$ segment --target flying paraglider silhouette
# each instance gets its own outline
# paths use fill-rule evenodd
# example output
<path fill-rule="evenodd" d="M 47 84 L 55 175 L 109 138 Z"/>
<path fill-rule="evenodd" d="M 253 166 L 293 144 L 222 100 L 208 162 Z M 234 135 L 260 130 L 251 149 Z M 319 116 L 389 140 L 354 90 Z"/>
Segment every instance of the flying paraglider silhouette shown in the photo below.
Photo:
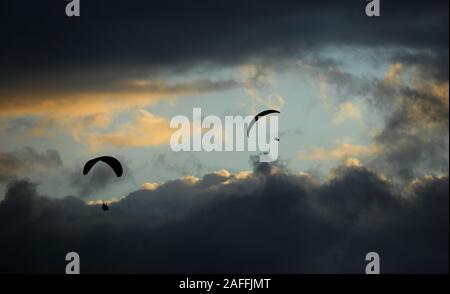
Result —
<path fill-rule="evenodd" d="M 279 111 L 275 110 L 266 110 L 257 114 L 249 124 L 247 130 L 247 136 L 249 136 L 250 130 L 254 124 L 258 121 L 259 118 L 265 116 L 269 114 L 276 113 L 280 113 Z M 279 138 L 277 138 L 278 140 L 276 141 L 279 141 Z"/>
<path fill-rule="evenodd" d="M 101 161 L 105 163 L 112 168 L 112 169 L 115 173 L 117 177 L 121 177 L 123 173 L 123 168 L 120 162 L 120 161 L 113 157 L 109 156 L 102 156 L 90 160 L 86 162 L 83 168 L 83 175 L 87 175 L 92 168 L 97 162 Z M 102 205 L 102 210 L 104 211 L 108 211 L 109 207 L 104 201 Z"/>

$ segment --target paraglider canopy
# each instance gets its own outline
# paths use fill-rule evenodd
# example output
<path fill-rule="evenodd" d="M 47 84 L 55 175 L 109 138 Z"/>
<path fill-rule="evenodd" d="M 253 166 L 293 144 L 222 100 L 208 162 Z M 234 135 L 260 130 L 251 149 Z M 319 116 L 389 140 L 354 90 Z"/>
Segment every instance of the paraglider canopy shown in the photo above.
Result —
<path fill-rule="evenodd" d="M 269 109 L 271 110 L 266 110 L 261 112 L 257 114 L 249 124 L 247 130 L 247 136 L 249 136 L 250 130 L 254 124 L 258 121 L 259 118 L 267 115 L 276 113 L 280 113 L 280 112 L 276 110 L 273 110 Z"/>
<path fill-rule="evenodd" d="M 101 161 L 105 163 L 111 167 L 115 173 L 117 177 L 120 177 L 123 173 L 123 169 L 121 164 L 116 158 L 109 156 L 102 156 L 90 160 L 86 162 L 83 168 L 83 175 L 86 175 L 97 162 Z"/>

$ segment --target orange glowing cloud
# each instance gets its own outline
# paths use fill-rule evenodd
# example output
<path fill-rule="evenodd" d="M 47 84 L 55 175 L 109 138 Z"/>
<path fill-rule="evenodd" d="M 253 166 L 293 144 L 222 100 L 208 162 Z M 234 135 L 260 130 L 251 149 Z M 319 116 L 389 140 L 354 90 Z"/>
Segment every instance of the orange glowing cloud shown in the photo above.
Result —
<path fill-rule="evenodd" d="M 83 139 L 85 140 L 91 149 L 96 149 L 110 147 L 135 147 L 154 146 L 166 144 L 170 141 L 170 137 L 173 131 L 170 127 L 169 122 L 164 118 L 156 116 L 144 110 L 139 110 L 133 121 L 122 125 L 116 130 L 109 133 L 103 134 L 92 132 L 86 134 Z"/>

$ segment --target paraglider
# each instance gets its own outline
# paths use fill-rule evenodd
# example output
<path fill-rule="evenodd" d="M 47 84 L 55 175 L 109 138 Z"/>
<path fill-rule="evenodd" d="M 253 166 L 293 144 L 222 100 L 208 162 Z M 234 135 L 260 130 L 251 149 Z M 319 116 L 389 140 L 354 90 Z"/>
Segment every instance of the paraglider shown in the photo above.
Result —
<path fill-rule="evenodd" d="M 87 175 L 92 168 L 97 162 L 101 161 L 105 163 L 112 168 L 112 169 L 115 173 L 117 177 L 121 177 L 123 173 L 123 168 L 120 162 L 120 161 L 113 157 L 109 156 L 102 156 L 90 160 L 86 162 L 83 168 L 83 175 Z M 105 211 L 109 211 L 109 206 L 104 201 L 102 205 L 102 210 Z"/>
<path fill-rule="evenodd" d="M 251 129 L 253 125 L 257 122 L 259 118 L 265 116 L 269 114 L 276 113 L 280 113 L 279 111 L 275 110 L 266 110 L 257 114 L 254 118 L 249 124 L 247 130 L 247 136 L 249 136 L 250 129 Z M 276 140 L 279 141 L 279 140 L 280 139 Z"/>

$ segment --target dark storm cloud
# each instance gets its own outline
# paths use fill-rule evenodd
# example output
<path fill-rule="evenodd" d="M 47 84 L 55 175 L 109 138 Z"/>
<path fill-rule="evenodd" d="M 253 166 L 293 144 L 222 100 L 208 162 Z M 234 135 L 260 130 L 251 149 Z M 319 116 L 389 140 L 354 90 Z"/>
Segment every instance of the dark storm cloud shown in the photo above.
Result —
<path fill-rule="evenodd" d="M 430 51 L 426 52 L 419 52 L 413 53 L 407 51 L 397 52 L 392 56 L 392 62 L 400 62 L 404 64 L 418 67 L 423 78 L 431 78 L 435 79 L 439 81 L 449 81 L 449 54 L 448 50 L 444 50 L 435 52 Z"/>
<path fill-rule="evenodd" d="M 11 179 L 22 176 L 25 172 L 40 172 L 45 170 L 62 166 L 62 162 L 58 150 L 49 149 L 42 153 L 38 152 L 31 147 L 26 147 L 21 150 L 9 152 L 0 152 L 0 182 L 9 182 Z"/>
<path fill-rule="evenodd" d="M 444 171 L 448 171 L 449 160 L 448 153 L 449 148 L 448 127 L 449 112 L 448 101 L 444 101 L 442 98 L 418 92 L 414 89 L 405 88 L 401 90 L 401 94 L 404 98 L 400 107 L 393 107 L 395 110 L 387 114 L 384 127 L 381 131 L 374 139 L 385 146 L 385 152 L 380 157 L 376 159 L 377 163 L 383 163 L 384 170 L 390 168 L 401 172 L 407 169 L 412 171 L 421 169 L 432 170 L 435 172 Z M 413 111 L 421 113 L 419 115 L 411 115 Z"/>
<path fill-rule="evenodd" d="M 385 145 L 384 153 L 375 160 L 377 164 L 381 164 L 383 170 L 391 169 L 400 173 L 410 170 L 409 175 L 421 170 L 437 172 L 448 172 L 449 160 L 448 154 L 449 146 L 449 130 L 448 77 L 445 81 L 440 81 L 441 74 L 430 75 L 410 84 L 402 84 L 393 86 L 385 82 L 378 82 L 373 92 L 373 100 L 376 106 L 381 109 L 384 116 L 384 127 L 374 138 L 375 142 Z M 405 71 L 410 67 L 418 66 L 422 68 L 420 75 L 437 68 L 433 66 L 427 66 L 419 59 L 417 63 L 410 62 L 402 65 Z M 439 67 L 442 68 L 447 67 L 448 73 L 448 64 Z"/>
<path fill-rule="evenodd" d="M 403 47 L 428 50 L 435 52 L 448 51 L 448 1 L 383 1 L 382 17 L 370 18 L 365 15 L 366 1 L 357 0 L 341 1 L 271 1 L 267 0 L 249 1 L 166 1 L 83 1 L 81 17 L 66 18 L 64 11 L 65 1 L 41 2 L 6 1 L 2 3 L 2 17 L 0 29 L 2 40 L 0 67 L 1 87 L 18 83 L 24 83 L 41 75 L 50 76 L 64 84 L 64 78 L 60 74 L 66 72 L 94 72 L 97 76 L 120 75 L 132 76 L 145 75 L 152 71 L 181 70 L 203 64 L 232 65 L 254 58 L 278 58 L 300 56 L 328 46 L 357 46 L 375 48 Z"/>
<path fill-rule="evenodd" d="M 381 270 L 385 273 L 449 273 L 448 237 L 448 176 L 416 179 L 399 192 L 379 175 L 363 167 L 340 167 L 333 172 L 333 178 L 322 184 L 308 176 L 293 175 L 276 166 L 265 164 L 255 164 L 255 174 L 241 179 L 236 175 L 210 174 L 196 182 L 188 179 L 169 181 L 155 190 L 143 190 L 132 193 L 120 201 L 110 205 L 110 211 L 104 212 L 97 206 L 87 206 L 77 198 L 51 199 L 37 195 L 34 185 L 26 181 L 17 181 L 10 185 L 5 198 L 0 204 L 0 261 L 0 272 L 63 272 L 65 267 L 65 254 L 71 250 L 80 253 L 82 272 L 212 273 L 364 273 L 365 253 L 376 250 L 381 256 Z"/>

